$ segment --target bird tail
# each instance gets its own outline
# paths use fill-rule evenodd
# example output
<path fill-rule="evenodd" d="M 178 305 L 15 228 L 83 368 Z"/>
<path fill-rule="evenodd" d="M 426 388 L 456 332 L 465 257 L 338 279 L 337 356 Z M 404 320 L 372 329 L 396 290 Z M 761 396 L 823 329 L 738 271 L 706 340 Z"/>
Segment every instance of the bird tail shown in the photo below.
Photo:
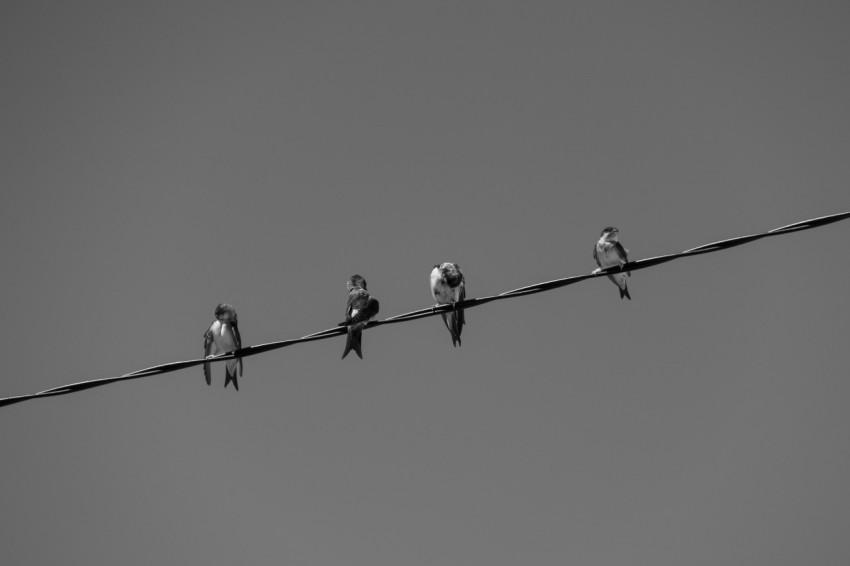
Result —
<path fill-rule="evenodd" d="M 232 382 L 234 387 L 238 392 L 239 389 L 237 375 L 237 364 L 232 364 L 228 362 L 226 365 L 226 376 L 225 383 L 224 387 L 226 388 L 229 383 Z"/>
<path fill-rule="evenodd" d="M 458 312 L 441 313 L 442 318 L 452 337 L 453 347 L 461 346 L 461 340 L 460 336 L 463 324 L 463 311 Z"/>
<path fill-rule="evenodd" d="M 211 385 L 211 364 L 208 362 L 203 364 L 203 370 L 206 381 L 207 385 Z"/>
<path fill-rule="evenodd" d="M 347 326 L 347 334 L 346 343 L 342 359 L 344 359 L 352 349 L 353 349 L 360 359 L 363 359 L 362 350 L 362 336 L 363 322 Z"/>
<path fill-rule="evenodd" d="M 618 286 L 620 293 L 621 299 L 626 298 L 631 299 L 627 284 L 627 280 L 625 275 L 621 274 L 616 274 L 614 275 L 608 275 L 608 277 L 614 284 Z"/>

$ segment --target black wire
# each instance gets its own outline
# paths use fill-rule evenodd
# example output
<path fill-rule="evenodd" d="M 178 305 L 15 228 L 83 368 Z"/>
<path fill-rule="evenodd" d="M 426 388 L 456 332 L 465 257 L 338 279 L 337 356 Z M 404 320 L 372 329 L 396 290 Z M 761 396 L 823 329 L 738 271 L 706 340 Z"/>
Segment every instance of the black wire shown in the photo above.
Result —
<path fill-rule="evenodd" d="M 424 318 L 462 308 L 468 309 L 492 302 L 544 292 L 574 284 L 585 280 L 622 272 L 645 269 L 684 257 L 695 256 L 731 248 L 765 238 L 823 226 L 850 218 L 850 211 L 799 222 L 761 233 L 733 238 L 707 244 L 678 253 L 652 257 L 631 262 L 623 266 L 612 267 L 588 274 L 573 276 L 535 284 L 490 296 L 468 299 L 452 305 L 442 305 L 418 310 L 369 323 L 366 329 Z M 33 399 L 67 394 L 97 387 L 120 381 L 127 381 L 177 371 L 211 362 L 219 362 L 241 357 L 247 357 L 283 348 L 299 343 L 320 340 L 346 334 L 346 327 L 335 327 L 298 338 L 245 347 L 237 351 L 219 355 L 209 359 L 198 359 L 162 364 L 115 377 L 90 380 L 66 385 L 31 394 L 0 399 L 0 407 Z"/>

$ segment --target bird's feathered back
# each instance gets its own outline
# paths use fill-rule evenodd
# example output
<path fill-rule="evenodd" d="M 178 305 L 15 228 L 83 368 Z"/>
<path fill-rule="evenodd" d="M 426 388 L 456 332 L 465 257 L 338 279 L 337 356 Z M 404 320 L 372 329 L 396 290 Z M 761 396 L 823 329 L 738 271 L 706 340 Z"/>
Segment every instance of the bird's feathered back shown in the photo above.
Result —
<path fill-rule="evenodd" d="M 366 321 L 374 317 L 379 312 L 379 302 L 368 293 L 365 289 L 356 288 L 350 292 L 347 303 L 346 312 L 346 324 L 354 324 L 360 322 Z"/>

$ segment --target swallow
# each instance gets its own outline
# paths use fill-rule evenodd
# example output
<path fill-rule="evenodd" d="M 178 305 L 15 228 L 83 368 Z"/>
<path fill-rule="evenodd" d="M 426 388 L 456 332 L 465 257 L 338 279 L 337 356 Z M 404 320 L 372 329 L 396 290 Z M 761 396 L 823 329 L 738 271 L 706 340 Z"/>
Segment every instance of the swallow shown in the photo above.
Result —
<path fill-rule="evenodd" d="M 622 266 L 628 263 L 627 250 L 619 243 L 618 238 L 619 230 L 615 227 L 607 227 L 602 232 L 600 238 L 594 246 L 593 257 L 599 267 L 592 273 L 597 273 L 603 269 L 614 266 Z M 628 289 L 626 276 L 631 277 L 631 272 L 610 274 L 607 276 L 619 288 L 621 299 L 625 297 L 631 300 L 630 294 Z"/>
<path fill-rule="evenodd" d="M 345 313 L 345 321 L 338 325 L 347 327 L 347 338 L 342 360 L 353 349 L 359 358 L 363 359 L 362 350 L 362 331 L 369 321 L 375 317 L 379 311 L 379 302 L 368 293 L 366 280 L 360 275 L 356 274 L 350 277 L 346 284 L 349 293 Z"/>
<path fill-rule="evenodd" d="M 215 318 L 204 336 L 204 358 L 211 358 L 218 354 L 232 352 L 241 349 L 242 345 L 238 324 L 236 311 L 230 304 L 222 303 L 215 308 Z M 226 372 L 225 389 L 231 381 L 238 392 L 237 369 L 238 365 L 238 375 L 242 376 L 243 366 L 242 358 L 235 358 L 226 362 Z M 208 361 L 204 366 L 204 373 L 207 384 L 211 385 L 211 365 Z M 213 345 L 216 349 L 213 354 Z"/>
<path fill-rule="evenodd" d="M 458 302 L 464 300 L 466 296 L 465 289 L 465 279 L 457 263 L 446 262 L 441 264 L 435 265 L 430 275 L 430 281 L 431 293 L 438 306 L 442 304 L 450 304 L 454 305 Z M 442 318 L 451 335 L 454 347 L 461 346 L 461 330 L 465 324 L 465 315 L 463 309 L 459 310 L 456 309 L 449 314 L 441 313 Z"/>

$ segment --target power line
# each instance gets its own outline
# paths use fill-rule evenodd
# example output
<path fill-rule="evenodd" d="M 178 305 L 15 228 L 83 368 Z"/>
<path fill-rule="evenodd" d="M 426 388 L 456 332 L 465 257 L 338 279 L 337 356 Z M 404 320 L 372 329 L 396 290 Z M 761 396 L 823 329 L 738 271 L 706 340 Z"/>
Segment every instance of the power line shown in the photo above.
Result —
<path fill-rule="evenodd" d="M 468 309 L 492 302 L 544 292 L 574 284 L 585 280 L 627 271 L 635 271 L 652 267 L 680 258 L 710 253 L 734 247 L 765 238 L 823 226 L 850 218 L 850 211 L 811 219 L 777 228 L 766 232 L 733 238 L 707 244 L 677 253 L 657 256 L 630 262 L 623 266 L 612 267 L 592 273 L 547 281 L 504 292 L 500 294 L 465 300 L 454 305 L 442 305 L 413 311 L 369 323 L 365 329 L 414 320 L 452 311 L 456 308 Z M 63 395 L 122 381 L 127 381 L 176 371 L 201 365 L 208 362 L 220 362 L 239 357 L 248 357 L 300 343 L 326 339 L 345 334 L 347 328 L 339 326 L 297 338 L 245 347 L 235 352 L 219 355 L 210 359 L 198 359 L 162 364 L 119 376 L 78 382 L 42 391 L 37 393 L 0 399 L 0 407 L 33 399 Z"/>

